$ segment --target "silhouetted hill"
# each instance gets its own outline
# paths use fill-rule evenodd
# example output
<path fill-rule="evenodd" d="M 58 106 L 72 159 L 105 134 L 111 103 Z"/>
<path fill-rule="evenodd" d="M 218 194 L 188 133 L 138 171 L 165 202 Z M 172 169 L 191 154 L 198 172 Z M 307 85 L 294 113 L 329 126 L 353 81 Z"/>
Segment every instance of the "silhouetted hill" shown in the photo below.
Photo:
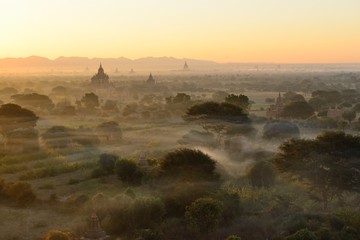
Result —
<path fill-rule="evenodd" d="M 74 57 L 59 57 L 53 60 L 37 56 L 29 56 L 31 57 L 19 58 L 6 58 L 0 59 L 0 68 L 5 69 L 14 69 L 50 71 L 84 71 L 87 67 L 89 71 L 95 72 L 101 62 L 104 68 L 109 72 L 111 72 L 116 69 L 120 71 L 129 71 L 132 67 L 135 71 L 152 70 L 164 70 L 173 71 L 182 69 L 186 60 L 190 68 L 204 68 L 213 67 L 220 64 L 211 61 L 188 59 L 179 59 L 171 57 L 149 57 L 132 60 L 124 57 L 114 58 L 100 58 Z"/>

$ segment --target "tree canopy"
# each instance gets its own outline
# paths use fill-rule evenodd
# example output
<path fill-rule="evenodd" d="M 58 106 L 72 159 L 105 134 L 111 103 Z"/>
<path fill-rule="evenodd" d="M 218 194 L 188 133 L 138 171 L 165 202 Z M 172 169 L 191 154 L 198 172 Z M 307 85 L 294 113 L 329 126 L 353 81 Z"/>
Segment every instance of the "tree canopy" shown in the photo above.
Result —
<path fill-rule="evenodd" d="M 15 102 L 16 103 L 20 105 L 35 107 L 37 108 L 49 110 L 53 108 L 54 107 L 54 103 L 52 101 L 48 96 L 36 93 L 31 93 L 29 94 L 19 94 L 11 96 L 12 100 L 13 98 Z"/>
<path fill-rule="evenodd" d="M 281 116 L 285 118 L 288 118 L 293 119 L 291 118 L 298 119 L 306 119 L 310 117 L 314 114 L 314 110 L 313 109 L 307 102 L 301 101 L 297 101 L 295 102 L 291 102 L 285 106 L 282 112 L 281 111 Z"/>
<path fill-rule="evenodd" d="M 250 103 L 249 98 L 245 95 L 241 94 L 237 95 L 233 94 L 229 94 L 225 99 L 225 102 L 228 103 L 233 104 L 241 108 L 244 112 L 248 112 L 248 111 L 250 107 Z"/>
<path fill-rule="evenodd" d="M 235 118 L 244 122 L 248 121 L 248 116 L 246 112 L 241 108 L 233 104 L 227 103 L 207 102 L 195 105 L 188 109 L 187 114 L 187 116 L 204 116 L 208 118 L 232 119 Z"/>
<path fill-rule="evenodd" d="M 186 181 L 216 180 L 219 176 L 215 173 L 216 163 L 211 157 L 205 154 L 199 150 L 188 149 L 184 148 L 186 149 L 181 149 L 170 152 L 160 161 L 160 167 L 159 165 L 160 176 L 173 178 Z"/>
<path fill-rule="evenodd" d="M 37 117 L 34 112 L 25 108 L 23 108 L 18 105 L 9 103 L 10 104 L 5 104 L 0 107 L 0 130 L 2 134 L 7 135 L 7 133 L 19 128 L 31 128 L 35 127 L 38 119 L 38 115 Z"/>
<path fill-rule="evenodd" d="M 275 164 L 281 172 L 288 173 L 302 181 L 310 187 L 315 193 L 319 193 L 324 205 L 324 209 L 327 209 L 328 200 L 332 197 L 340 194 L 344 191 L 353 191 L 360 192 L 360 137 L 347 134 L 340 132 L 325 132 L 313 140 L 307 139 L 293 139 L 282 144 L 279 148 L 279 152 L 275 160 Z"/>
<path fill-rule="evenodd" d="M 97 95 L 92 92 L 90 93 L 84 93 L 86 94 L 82 97 L 81 102 L 86 108 L 90 109 L 94 109 L 94 108 L 99 106 L 99 99 Z"/>

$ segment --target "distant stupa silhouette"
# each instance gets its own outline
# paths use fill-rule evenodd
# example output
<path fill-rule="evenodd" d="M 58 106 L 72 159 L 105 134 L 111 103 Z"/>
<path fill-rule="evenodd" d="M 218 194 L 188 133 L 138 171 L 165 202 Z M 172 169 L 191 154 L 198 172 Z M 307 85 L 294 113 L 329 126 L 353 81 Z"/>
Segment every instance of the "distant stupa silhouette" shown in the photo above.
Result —
<path fill-rule="evenodd" d="M 183 66 L 183 71 L 189 71 L 190 70 L 186 61 L 185 60 L 184 68 Z"/>
<path fill-rule="evenodd" d="M 134 73 L 133 67 L 132 69 L 131 67 L 130 73 Z"/>
<path fill-rule="evenodd" d="M 101 63 L 100 64 L 98 71 L 91 79 L 91 84 L 95 86 L 105 86 L 109 84 L 109 76 L 105 73 Z"/>
<path fill-rule="evenodd" d="M 155 80 L 152 75 L 152 73 L 150 73 L 149 77 L 146 82 L 149 84 L 155 84 Z"/>

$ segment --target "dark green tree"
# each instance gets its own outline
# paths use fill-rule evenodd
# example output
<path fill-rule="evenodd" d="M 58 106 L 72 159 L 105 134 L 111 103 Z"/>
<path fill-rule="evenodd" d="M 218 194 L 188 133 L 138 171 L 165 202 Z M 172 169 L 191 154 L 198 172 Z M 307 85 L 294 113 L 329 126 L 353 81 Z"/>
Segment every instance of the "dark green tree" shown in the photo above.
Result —
<path fill-rule="evenodd" d="M 118 156 L 113 154 L 108 154 L 104 153 L 99 156 L 99 160 L 98 162 L 102 169 L 109 174 L 112 174 L 114 171 L 115 164 L 118 159 Z"/>
<path fill-rule="evenodd" d="M 215 173 L 216 163 L 212 158 L 202 152 L 198 150 L 188 149 L 180 149 L 175 151 L 167 153 L 165 156 L 160 162 L 159 168 L 159 172 L 161 177 L 172 178 L 177 179 L 183 181 L 205 181 L 203 180 L 212 181 L 218 179 L 218 175 Z"/>
<path fill-rule="evenodd" d="M 3 136 L 5 140 L 5 148 L 7 142 L 15 130 L 22 129 L 28 129 L 33 130 L 36 125 L 38 118 L 35 113 L 25 108 L 20 107 L 19 105 L 13 104 L 5 104 L 0 107 L 0 132 Z"/>
<path fill-rule="evenodd" d="M 347 134 L 340 132 L 325 132 L 313 140 L 305 139 L 293 139 L 284 143 L 279 147 L 279 151 L 275 159 L 275 163 L 280 172 L 286 173 L 299 180 L 305 183 L 314 194 L 318 194 L 323 204 L 324 211 L 328 208 L 328 203 L 330 199 L 336 196 L 340 196 L 345 191 L 351 191 L 360 192 L 360 176 L 359 178 L 360 167 L 359 163 L 360 157 L 360 137 Z"/>
<path fill-rule="evenodd" d="M 115 166 L 115 172 L 120 180 L 125 183 L 130 184 L 140 184 L 143 176 L 143 172 L 141 170 L 135 162 L 127 159 L 120 159 L 116 161 Z"/>
<path fill-rule="evenodd" d="M 273 185 L 275 181 L 276 176 L 274 167 L 270 162 L 266 161 L 259 161 L 255 163 L 255 164 L 251 169 L 248 175 L 250 179 L 251 183 L 254 187 L 269 187 Z"/>
<path fill-rule="evenodd" d="M 92 92 L 90 93 L 84 93 L 86 94 L 82 97 L 81 102 L 85 107 L 89 109 L 93 109 L 99 106 L 99 99 L 97 95 Z"/>
<path fill-rule="evenodd" d="M 248 120 L 248 116 L 246 112 L 241 108 L 233 104 L 227 103 L 206 102 L 204 103 L 195 105 L 188 109 L 187 113 L 187 117 L 196 117 L 203 116 L 207 119 L 213 119 L 211 118 L 229 120 L 234 120 L 243 122 L 247 122 Z"/>
<path fill-rule="evenodd" d="M 351 123 L 356 117 L 356 112 L 352 110 L 347 110 L 343 112 L 342 117 L 349 122 L 350 125 Z"/>
<path fill-rule="evenodd" d="M 47 147 L 52 148 L 65 148 L 69 146 L 73 141 L 73 131 L 70 129 L 64 126 L 53 126 L 48 129 L 41 135 L 42 139 Z"/>
<path fill-rule="evenodd" d="M 233 94 L 229 94 L 225 99 L 225 102 L 236 105 L 237 106 L 241 108 L 244 112 L 248 112 L 250 107 L 250 103 L 249 98 L 245 95 L 241 94 L 237 95 Z"/>
<path fill-rule="evenodd" d="M 185 218 L 188 224 L 195 230 L 202 234 L 206 235 L 211 232 L 216 230 L 222 220 L 222 215 L 223 207 L 221 202 L 217 200 L 210 198 L 201 198 L 194 201 L 190 206 L 186 207 Z"/>
<path fill-rule="evenodd" d="M 24 106 L 34 107 L 42 109 L 51 110 L 53 107 L 54 109 L 54 104 L 50 98 L 48 96 L 36 93 L 32 93 L 28 94 L 19 94 L 11 96 L 11 97 L 15 102 L 17 104 Z"/>
<path fill-rule="evenodd" d="M 281 116 L 285 118 L 294 119 L 306 119 L 312 116 L 313 116 L 314 112 L 313 108 L 306 102 L 300 101 L 302 102 L 291 102 L 285 106 L 282 112 L 281 111 Z"/>

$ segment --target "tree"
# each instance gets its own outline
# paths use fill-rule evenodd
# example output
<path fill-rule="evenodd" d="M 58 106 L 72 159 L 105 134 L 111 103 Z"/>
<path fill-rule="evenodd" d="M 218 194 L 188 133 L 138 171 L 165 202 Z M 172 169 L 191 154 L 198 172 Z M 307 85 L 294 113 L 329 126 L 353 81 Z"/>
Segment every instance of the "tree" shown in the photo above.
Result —
<path fill-rule="evenodd" d="M 39 94 L 37 93 L 32 93 L 28 94 L 19 94 L 11 96 L 12 99 L 14 99 L 15 103 L 21 105 L 34 107 L 42 109 L 50 110 L 54 107 L 54 103 L 52 101 L 48 96 Z"/>
<path fill-rule="evenodd" d="M 225 102 L 233 104 L 241 108 L 244 112 L 248 112 L 250 107 L 250 103 L 249 99 L 246 95 L 240 94 L 238 96 L 233 94 L 229 94 L 225 99 Z"/>
<path fill-rule="evenodd" d="M 212 181 L 218 179 L 216 172 L 215 174 L 216 163 L 213 159 L 199 150 L 187 149 L 180 149 L 169 153 L 165 155 L 164 159 L 160 160 L 159 172 L 161 177 L 172 178 L 177 179 L 183 181 Z"/>
<path fill-rule="evenodd" d="M 224 91 L 218 91 L 214 93 L 213 93 L 212 97 L 213 101 L 218 102 L 224 102 L 226 97 L 229 96 L 229 93 L 228 93 Z"/>
<path fill-rule="evenodd" d="M 300 131 L 297 125 L 293 123 L 284 121 L 279 121 L 275 122 L 270 122 L 266 124 L 265 125 L 263 129 L 263 138 L 266 139 L 276 139 L 281 140 L 291 138 L 298 138 L 300 134 Z"/>
<path fill-rule="evenodd" d="M 319 111 L 327 107 L 328 104 L 327 104 L 326 100 L 323 99 L 319 97 L 314 97 L 310 99 L 309 100 L 308 102 L 309 104 L 314 110 Z"/>
<path fill-rule="evenodd" d="M 343 112 L 342 117 L 349 122 L 350 125 L 352 120 L 353 121 L 356 117 L 356 112 L 352 110 L 347 110 Z"/>
<path fill-rule="evenodd" d="M 198 231 L 203 234 L 207 234 L 212 231 L 216 230 L 222 219 L 222 215 L 223 207 L 221 202 L 217 200 L 210 198 L 200 198 L 193 202 L 190 206 L 186 207 L 185 218 L 188 224 L 194 229 Z"/>
<path fill-rule="evenodd" d="M 253 186 L 256 187 L 266 187 L 266 188 L 274 184 L 276 175 L 275 174 L 275 170 L 273 166 L 270 162 L 264 161 L 259 161 L 255 163 L 255 164 L 251 169 L 249 173 L 249 177 Z"/>
<path fill-rule="evenodd" d="M 59 95 L 66 95 L 68 91 L 68 89 L 66 87 L 62 86 L 57 86 L 51 89 L 52 93 Z"/>
<path fill-rule="evenodd" d="M 115 166 L 115 172 L 120 180 L 126 183 L 131 184 L 140 184 L 143 176 L 142 172 L 135 162 L 127 159 L 120 159 L 116 161 Z"/>
<path fill-rule="evenodd" d="M 336 196 L 341 196 L 343 191 L 351 191 L 360 192 L 360 180 L 359 176 L 360 168 L 359 162 L 360 156 L 360 137 L 347 134 L 343 132 L 325 132 L 313 140 L 305 139 L 293 139 L 284 143 L 279 147 L 279 151 L 275 160 L 275 164 L 280 172 L 287 173 L 298 179 L 308 186 L 310 190 L 316 194 L 320 194 L 320 198 L 323 204 L 324 211 L 328 206 L 328 200 Z"/>
<path fill-rule="evenodd" d="M 10 137 L 10 133 L 17 129 L 33 129 L 36 125 L 38 118 L 35 114 L 35 113 L 25 108 L 20 107 L 19 105 L 13 104 L 5 104 L 0 107 L 0 131 L 3 136 L 4 136 L 5 142 L 5 146 Z"/>
<path fill-rule="evenodd" d="M 360 111 L 360 103 L 359 103 L 355 104 L 355 106 L 353 107 L 353 111 L 357 112 L 358 114 Z"/>
<path fill-rule="evenodd" d="M 79 240 L 79 238 L 75 237 L 72 233 L 68 232 L 61 231 L 57 230 L 51 230 L 47 232 L 43 238 L 43 240 Z"/>
<path fill-rule="evenodd" d="M 121 141 L 122 137 L 122 131 L 118 123 L 114 121 L 108 121 L 110 122 L 105 122 L 98 125 L 96 129 L 96 132 L 100 139 L 104 142 L 117 142 Z"/>
<path fill-rule="evenodd" d="M 287 237 L 286 240 L 317 240 L 317 238 L 314 233 L 313 233 L 307 229 L 302 229 Z"/>
<path fill-rule="evenodd" d="M 115 164 L 118 159 L 118 156 L 112 154 L 108 154 L 104 153 L 99 156 L 99 160 L 98 162 L 102 169 L 108 173 L 109 174 L 113 173 L 114 171 Z"/>
<path fill-rule="evenodd" d="M 73 139 L 73 131 L 70 129 L 64 126 L 53 126 L 46 130 L 41 136 L 46 146 L 50 148 L 65 148 L 69 146 L 72 143 Z"/>
<path fill-rule="evenodd" d="M 117 105 L 116 101 L 112 100 L 106 100 L 105 104 L 102 107 L 103 110 L 107 111 L 111 111 L 118 112 L 119 110 L 117 106 Z"/>
<path fill-rule="evenodd" d="M 195 105 L 188 109 L 187 114 L 188 117 L 195 116 L 204 116 L 207 118 L 213 118 L 228 119 L 232 119 L 234 118 L 243 122 L 247 122 L 248 120 L 248 116 L 246 112 L 241 108 L 235 105 L 228 103 L 222 103 L 210 102 L 206 102 L 204 103 Z"/>
<path fill-rule="evenodd" d="M 7 150 L 11 150 L 18 153 L 25 152 L 32 152 L 38 150 L 39 150 L 39 135 L 37 130 L 33 128 L 20 128 L 12 131 L 7 134 L 7 139 L 6 146 Z"/>
<path fill-rule="evenodd" d="M 81 100 L 81 103 L 85 105 L 85 107 L 89 109 L 93 109 L 99 106 L 99 99 L 97 95 L 92 92 L 90 93 L 85 93 Z"/>
<path fill-rule="evenodd" d="M 169 104 L 186 104 L 190 102 L 191 100 L 191 96 L 187 94 L 183 93 L 176 93 L 178 94 L 174 97 L 171 96 L 166 98 L 165 99 L 168 105 Z"/>
<path fill-rule="evenodd" d="M 281 116 L 285 118 L 296 119 L 306 119 L 310 117 L 314 114 L 314 111 L 312 107 L 306 102 L 300 101 L 302 102 L 291 102 L 285 106 L 282 112 L 281 111 Z"/>

